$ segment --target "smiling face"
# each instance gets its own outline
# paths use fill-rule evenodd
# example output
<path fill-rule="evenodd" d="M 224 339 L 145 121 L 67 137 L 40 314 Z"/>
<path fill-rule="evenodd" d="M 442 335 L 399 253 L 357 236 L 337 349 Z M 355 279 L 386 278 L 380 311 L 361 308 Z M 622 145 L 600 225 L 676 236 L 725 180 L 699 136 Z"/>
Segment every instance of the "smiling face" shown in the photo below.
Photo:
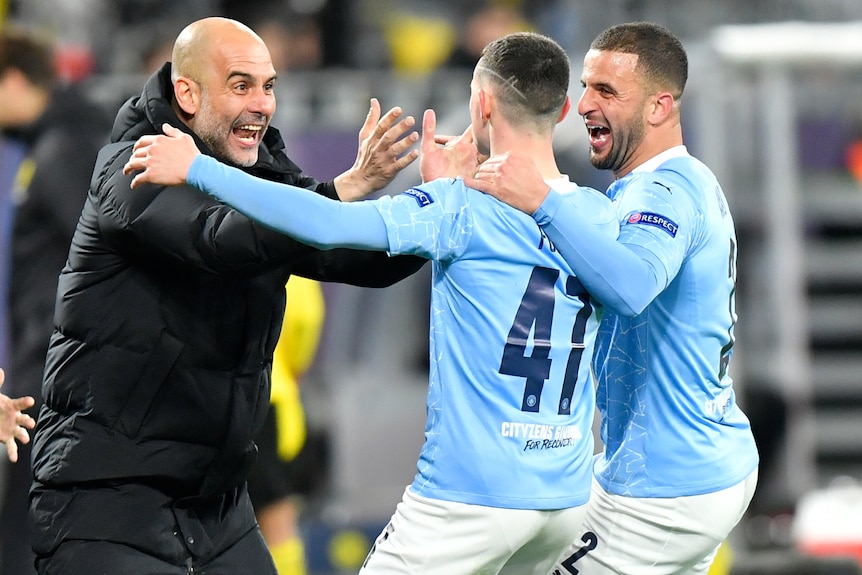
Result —
<path fill-rule="evenodd" d="M 649 96 L 643 86 L 640 75 L 636 69 L 638 58 L 635 54 L 607 51 L 590 50 L 585 57 L 581 79 L 584 90 L 578 103 L 578 113 L 583 116 L 589 134 L 591 163 L 597 168 L 611 170 L 617 178 L 623 176 L 639 164 L 639 148 L 643 145 L 647 123 L 646 116 L 649 103 Z"/>
<path fill-rule="evenodd" d="M 258 146 L 272 118 L 276 107 L 274 89 L 276 74 L 268 50 L 259 37 L 240 28 L 223 26 L 217 40 L 213 42 L 207 55 L 200 68 L 199 79 L 191 79 L 192 91 L 197 91 L 196 103 L 187 124 L 207 145 L 217 158 L 234 165 L 247 167 L 256 164 L 258 157 Z"/>

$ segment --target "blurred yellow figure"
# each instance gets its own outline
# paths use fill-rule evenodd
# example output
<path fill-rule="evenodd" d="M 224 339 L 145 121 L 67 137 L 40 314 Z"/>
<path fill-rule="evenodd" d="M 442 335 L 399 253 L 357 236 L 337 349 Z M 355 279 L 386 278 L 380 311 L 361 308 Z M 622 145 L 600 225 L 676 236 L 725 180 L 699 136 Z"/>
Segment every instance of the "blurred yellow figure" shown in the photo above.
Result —
<path fill-rule="evenodd" d="M 306 569 L 304 547 L 298 527 L 299 512 L 293 478 L 294 468 L 291 464 L 303 447 L 306 439 L 306 421 L 298 383 L 312 363 L 317 351 L 324 320 L 324 300 L 321 288 L 317 282 L 292 275 L 286 286 L 287 304 L 280 337 L 273 358 L 271 404 L 267 421 L 257 441 L 259 449 L 258 463 L 249 480 L 249 490 L 261 530 L 272 555 L 279 575 L 305 575 Z"/>
<path fill-rule="evenodd" d="M 279 342 L 275 350 L 273 360 L 271 402 L 276 408 L 276 416 L 278 431 L 278 455 L 287 462 L 294 459 L 303 446 L 306 438 L 305 416 L 300 396 L 299 379 L 309 368 L 316 354 L 324 319 L 324 300 L 321 288 L 317 282 L 292 275 L 286 286 L 287 304 Z"/>
<path fill-rule="evenodd" d="M 451 24 L 446 19 L 422 17 L 398 13 L 386 18 L 384 24 L 384 37 L 388 46 L 394 71 L 419 75 L 431 72 L 445 62 L 455 43 L 456 33 Z"/>

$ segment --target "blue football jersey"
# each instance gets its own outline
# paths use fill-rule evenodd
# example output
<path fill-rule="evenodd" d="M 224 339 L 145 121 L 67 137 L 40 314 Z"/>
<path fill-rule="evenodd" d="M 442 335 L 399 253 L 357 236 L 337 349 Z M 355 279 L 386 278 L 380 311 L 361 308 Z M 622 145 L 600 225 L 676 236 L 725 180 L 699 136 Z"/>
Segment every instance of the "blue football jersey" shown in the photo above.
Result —
<path fill-rule="evenodd" d="M 201 155 L 193 161 L 187 180 L 256 220 L 304 242 L 326 249 L 340 246 L 384 250 L 392 254 L 415 254 L 433 261 L 430 319 L 430 369 L 425 437 L 411 489 L 421 496 L 458 502 L 516 509 L 559 509 L 584 504 L 589 498 L 594 448 L 592 433 L 595 399 L 589 368 L 598 327 L 596 303 L 533 218 L 467 186 L 459 179 L 438 179 L 395 196 L 354 203 L 336 202 L 305 190 L 257 179 Z M 589 218 L 591 231 L 604 240 L 613 241 L 619 230 L 616 212 L 608 197 L 596 190 L 578 187 L 564 178 L 551 182 L 560 201 Z"/>
<path fill-rule="evenodd" d="M 639 314 L 630 318 L 605 309 L 597 339 L 594 361 L 604 454 L 596 459 L 596 478 L 611 493 L 641 497 L 669 497 L 700 494 L 732 486 L 747 477 L 758 464 L 758 455 L 748 419 L 738 406 L 727 367 L 733 354 L 735 320 L 736 238 L 733 220 L 723 193 L 713 173 L 703 164 L 678 147 L 613 183 L 607 193 L 616 205 L 620 223 L 619 242 L 647 254 L 663 268 L 669 285 Z"/>
<path fill-rule="evenodd" d="M 374 201 L 387 227 L 390 254 L 416 254 L 433 260 L 430 324 L 430 370 L 425 438 L 411 490 L 422 496 L 466 503 L 509 508 L 554 509 L 583 504 L 588 500 L 594 444 L 592 433 L 595 397 L 588 370 L 598 323 L 594 302 L 532 217 L 465 186 L 461 179 L 433 181 L 394 197 Z M 573 185 L 566 179 L 552 184 L 604 225 L 609 241 L 616 237 L 618 226 L 613 208 L 605 194 Z"/>

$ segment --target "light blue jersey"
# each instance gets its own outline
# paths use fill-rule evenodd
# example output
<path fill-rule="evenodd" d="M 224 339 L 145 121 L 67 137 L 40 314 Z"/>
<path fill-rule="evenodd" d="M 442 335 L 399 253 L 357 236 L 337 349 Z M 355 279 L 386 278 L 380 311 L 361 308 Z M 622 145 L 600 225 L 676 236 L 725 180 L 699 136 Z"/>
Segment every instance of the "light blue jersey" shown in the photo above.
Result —
<path fill-rule="evenodd" d="M 727 368 L 733 353 L 735 319 L 736 235 L 726 199 L 713 173 L 680 146 L 669 150 L 612 184 L 607 193 L 616 205 L 620 223 L 619 243 L 627 252 L 597 271 L 580 275 L 585 286 L 605 304 L 594 356 L 594 370 L 597 380 L 597 404 L 601 413 L 601 435 L 606 451 L 596 459 L 595 476 L 604 489 L 612 493 L 636 497 L 672 497 L 704 494 L 729 487 L 744 480 L 758 465 L 758 454 L 748 420 L 738 406 Z M 556 240 L 576 223 L 562 217 L 563 210 L 555 215 L 550 238 L 567 245 L 584 239 Z M 647 276 L 625 273 L 635 268 L 622 256 L 639 258 Z M 579 253 L 575 259 L 597 262 L 595 254 Z M 613 289 L 608 289 L 608 277 L 613 277 Z M 583 262 L 576 262 L 575 269 L 581 271 Z"/>
<path fill-rule="evenodd" d="M 392 254 L 414 254 L 433 260 L 430 330 L 430 369 L 425 438 L 411 490 L 422 496 L 456 502 L 517 509 L 560 509 L 584 504 L 589 496 L 594 445 L 591 429 L 595 403 L 594 389 L 589 379 L 589 364 L 598 325 L 593 302 L 571 270 L 531 217 L 465 186 L 462 180 L 437 180 L 395 196 L 350 204 L 335 202 L 307 191 L 258 180 L 201 155 L 193 164 L 188 180 L 249 216 L 305 242 L 324 248 L 342 246 L 386 249 Z M 563 202 L 589 214 L 597 233 L 608 241 L 616 237 L 618 225 L 612 205 L 603 193 L 573 185 L 567 179 L 552 182 L 562 192 Z"/>
<path fill-rule="evenodd" d="M 434 260 L 431 305 L 430 372 L 425 439 L 412 489 L 423 496 L 467 503 L 513 508 L 554 509 L 586 503 L 589 492 L 594 391 L 589 379 L 589 363 L 597 322 L 590 296 L 530 217 L 464 185 L 461 180 L 439 180 L 377 204 L 387 226 L 391 253 L 420 255 Z M 577 188 L 566 182 L 570 195 L 582 196 L 578 206 L 605 220 L 608 239 L 615 237 L 616 228 L 608 200 L 596 191 Z"/>

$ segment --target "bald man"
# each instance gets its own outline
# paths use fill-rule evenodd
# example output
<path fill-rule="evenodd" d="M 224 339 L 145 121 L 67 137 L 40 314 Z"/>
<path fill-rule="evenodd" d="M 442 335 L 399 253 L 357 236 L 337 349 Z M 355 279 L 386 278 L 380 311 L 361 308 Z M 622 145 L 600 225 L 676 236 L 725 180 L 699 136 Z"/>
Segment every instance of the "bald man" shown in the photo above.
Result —
<path fill-rule="evenodd" d="M 44 378 L 44 401 L 34 438 L 34 482 L 30 500 L 30 527 L 40 575 L 145 574 L 276 574 L 275 568 L 259 529 L 247 492 L 246 477 L 257 455 L 253 438 L 263 424 L 268 409 L 271 365 L 285 306 L 285 283 L 290 275 L 375 287 L 386 287 L 416 271 L 424 260 L 353 250 L 318 251 L 274 232 L 190 187 L 141 186 L 133 191 L 123 169 L 138 136 L 158 133 L 164 123 L 181 126 L 205 153 L 265 179 L 306 187 L 329 198 L 355 199 L 383 186 L 415 158 L 413 121 L 396 108 L 383 115 L 375 100 L 360 132 L 356 164 L 329 183 L 308 177 L 284 155 L 282 137 L 268 125 L 275 112 L 275 72 L 266 46 L 252 30 L 230 19 L 210 18 L 191 23 L 177 38 L 172 59 L 149 78 L 140 96 L 130 99 L 117 113 L 111 141 L 97 159 L 90 190 L 58 285 L 57 304 Z"/>

